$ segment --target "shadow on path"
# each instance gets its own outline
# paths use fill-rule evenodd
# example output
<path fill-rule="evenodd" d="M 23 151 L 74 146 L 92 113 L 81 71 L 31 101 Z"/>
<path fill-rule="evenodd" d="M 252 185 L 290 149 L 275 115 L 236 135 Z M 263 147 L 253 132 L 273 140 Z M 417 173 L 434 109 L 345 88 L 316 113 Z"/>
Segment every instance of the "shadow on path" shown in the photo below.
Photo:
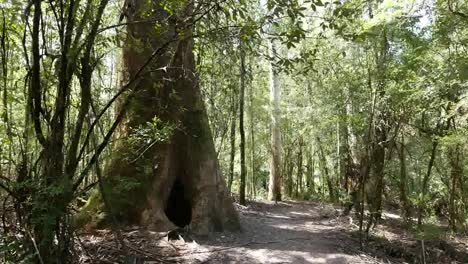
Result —
<path fill-rule="evenodd" d="M 243 228 L 242 233 L 217 235 L 198 239 L 197 242 L 203 245 L 204 249 L 196 250 L 191 252 L 192 258 L 197 255 L 210 254 L 208 258 L 200 258 L 200 262 L 207 263 L 381 263 L 371 256 L 361 256 L 360 252 L 356 250 L 359 246 L 358 241 L 341 227 L 329 222 L 334 220 L 321 210 L 318 204 L 311 202 L 283 202 L 276 205 L 267 203 L 251 202 L 248 207 L 241 207 L 239 211 Z M 331 213 L 335 212 L 330 208 Z"/>

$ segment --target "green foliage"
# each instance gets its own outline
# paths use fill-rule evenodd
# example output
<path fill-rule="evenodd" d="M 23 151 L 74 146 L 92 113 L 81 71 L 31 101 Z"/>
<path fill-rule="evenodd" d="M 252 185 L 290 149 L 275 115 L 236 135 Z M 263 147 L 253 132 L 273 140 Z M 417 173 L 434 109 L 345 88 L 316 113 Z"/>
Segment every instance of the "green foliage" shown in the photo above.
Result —
<path fill-rule="evenodd" d="M 421 229 L 417 231 L 417 236 L 416 234 L 417 239 L 422 240 L 428 241 L 435 240 L 442 240 L 446 238 L 447 236 L 447 230 L 439 225 L 432 223 L 427 223 L 429 224 L 424 224 Z"/>
<path fill-rule="evenodd" d="M 24 264 L 33 263 L 35 255 L 25 252 L 25 248 L 23 242 L 16 237 L 5 236 L 0 239 L 0 252 L 2 263 L 7 264 Z"/>
<path fill-rule="evenodd" d="M 384 145 L 383 188 L 387 201 L 403 204 L 404 195 L 411 212 L 422 211 L 422 222 L 438 222 L 439 218 L 448 218 L 453 230 L 467 228 L 468 204 L 467 147 L 468 127 L 468 6 L 466 1 L 374 1 L 276 0 L 200 1 L 194 7 L 195 15 L 183 21 L 174 18 L 186 11 L 187 1 L 166 0 L 157 2 L 169 17 L 167 22 L 181 26 L 193 20 L 197 73 L 212 131 L 183 131 L 198 136 L 213 136 L 222 172 L 226 177 L 230 172 L 230 126 L 238 137 L 238 114 L 240 78 L 243 73 L 246 85 L 245 116 L 248 197 L 266 197 L 268 185 L 270 160 L 271 113 L 268 71 L 272 62 L 281 88 L 281 113 L 283 189 L 294 188 L 292 196 L 299 199 L 328 199 L 333 192 L 344 205 L 353 202 L 352 192 L 358 187 L 362 167 L 376 163 L 371 150 Z M 54 233 L 66 233 L 67 215 L 76 205 L 75 197 L 89 199 L 75 219 L 75 226 L 109 221 L 108 209 L 117 217 L 140 198 L 149 180 L 142 176 L 152 169 L 140 161 L 156 157 L 153 147 L 170 139 L 180 124 L 168 124 L 157 118 L 128 131 L 120 131 L 128 137 L 103 144 L 121 108 L 108 101 L 121 86 L 119 51 L 123 43 L 135 51 L 147 50 L 151 44 L 137 35 L 123 39 L 126 24 L 117 19 L 122 11 L 119 2 L 110 0 L 98 22 L 99 5 L 108 1 L 65 1 L 62 7 L 55 1 L 40 1 L 40 23 L 34 22 L 35 2 L 13 1 L 0 3 L 0 195 L 7 195 L 24 217 L 15 221 L 23 233 L 23 240 L 18 240 L 13 234 L 0 237 L 1 262 L 20 263 L 19 255 L 25 253 L 25 262 L 34 256 L 31 237 L 46 237 L 50 246 L 58 249 Z M 110 158 L 132 165 L 135 170 L 122 177 L 105 179 L 104 186 L 112 208 L 104 208 L 101 193 L 89 187 L 95 185 L 102 166 L 106 175 L 122 168 L 106 168 Z M 157 36 L 163 38 L 164 24 L 152 21 L 154 1 L 142 0 L 143 20 L 129 26 L 143 24 Z M 423 224 L 419 238 L 430 239 L 442 237 L 442 228 Z M 239 152 L 237 138 L 234 162 L 234 192 L 239 188 Z M 38 25 L 38 58 L 33 59 L 33 26 Z M 34 59 L 39 61 L 39 81 L 32 81 Z M 274 42 L 277 49 L 272 59 L 268 53 L 267 42 Z M 428 165 L 434 143 L 436 148 L 433 168 Z M 86 69 L 91 71 L 90 87 L 84 85 Z M 123 102 L 131 92 L 127 90 L 115 101 Z M 245 57 L 245 73 L 240 71 L 241 57 Z M 137 111 L 146 112 L 146 105 L 136 105 Z M 80 116 L 80 108 L 89 101 L 89 106 Z M 24 235 L 33 225 L 37 228 L 28 236 Z M 186 37 L 185 31 L 179 29 L 179 38 Z M 90 88 L 90 98 L 85 97 L 86 88 Z M 160 89 L 162 83 L 154 83 L 154 89 Z M 59 99 L 64 99 L 64 106 L 59 108 Z M 376 136 L 383 131 L 385 140 Z M 93 25 L 97 25 L 97 32 L 93 36 Z M 41 142 L 41 132 L 48 143 Z M 303 153 L 299 156 L 300 139 Z M 93 39 L 89 50 L 86 44 Z"/>
<path fill-rule="evenodd" d="M 152 168 L 148 168 L 143 161 L 147 159 L 154 159 L 155 152 L 153 150 L 155 145 L 165 143 L 172 135 L 177 126 L 168 124 L 161 121 L 158 117 L 154 117 L 152 121 L 131 130 L 124 144 L 121 143 L 122 149 L 113 157 L 123 164 L 131 164 L 136 170 L 131 174 L 122 173 L 122 177 L 107 177 L 103 180 L 104 192 L 104 196 L 100 191 L 96 190 L 91 194 L 85 205 L 80 208 L 80 212 L 74 217 L 75 227 L 81 227 L 85 225 L 98 226 L 103 226 L 107 224 L 113 224 L 114 219 L 128 220 L 129 211 L 133 212 L 137 207 L 143 205 L 135 205 L 136 201 L 144 203 L 146 190 L 151 187 L 149 183 L 152 180 L 146 175 L 151 175 Z M 111 167 L 107 168 L 108 174 L 112 174 L 121 169 L 118 163 L 115 168 Z M 108 205 L 103 201 L 104 197 L 108 200 Z"/>
<path fill-rule="evenodd" d="M 247 153 L 254 153 L 248 165 L 250 184 L 256 186 L 257 195 L 265 191 L 266 186 L 258 179 L 267 180 L 270 152 L 269 143 L 270 129 L 269 124 L 268 63 L 273 58 L 268 57 L 265 43 L 259 37 L 274 39 L 278 45 L 277 56 L 274 60 L 282 90 L 282 106 L 281 123 L 284 163 L 283 184 L 287 184 L 290 177 L 294 188 L 298 181 L 297 143 L 299 137 L 304 137 L 307 151 L 312 157 L 311 164 L 303 160 L 303 178 L 309 165 L 319 177 L 313 193 L 304 189 L 300 192 L 307 200 L 310 195 L 328 195 L 327 184 L 318 162 L 319 154 L 315 138 L 319 137 L 324 150 L 326 167 L 341 202 L 349 203 L 352 199 L 342 186 L 346 167 L 351 165 L 359 168 L 367 144 L 385 144 L 384 187 L 388 202 L 401 205 L 401 186 L 405 186 L 407 203 L 410 208 L 421 208 L 425 220 L 441 213 L 448 217 L 449 199 L 455 199 L 456 214 L 460 214 L 466 206 L 463 202 L 468 196 L 459 187 L 451 188 L 453 159 L 448 151 L 458 146 L 461 158 L 459 162 L 464 173 L 468 167 L 465 157 L 467 120 L 466 43 L 466 4 L 453 2 L 451 8 L 445 0 L 429 3 L 421 1 L 310 1 L 270 0 L 263 6 L 241 0 L 238 7 L 225 9 L 226 17 L 239 25 L 240 38 L 248 48 L 248 73 L 253 91 L 247 100 L 252 100 L 251 108 L 247 107 L 247 124 L 252 127 L 253 137 L 247 135 Z M 238 104 L 232 98 L 239 81 L 237 73 L 226 73 L 225 68 L 238 68 L 237 30 L 226 36 L 219 35 L 209 43 L 201 42 L 196 46 L 205 51 L 200 67 L 202 87 L 205 93 L 213 131 L 228 131 L 232 110 L 222 106 Z M 227 133 L 214 134 L 223 172 L 228 173 L 230 148 Z M 433 142 L 438 144 L 434 165 L 428 178 L 427 191 L 423 194 L 423 182 L 427 173 Z M 406 183 L 400 185 L 401 161 L 396 154 L 402 143 L 405 149 Z M 387 142 L 378 142 L 374 136 L 376 124 L 383 124 L 387 137 Z M 461 177 L 463 188 L 468 188 L 466 174 Z M 289 174 L 288 164 L 292 164 L 292 175 Z M 357 188 L 357 178 L 350 184 Z"/>
<path fill-rule="evenodd" d="M 129 136 L 126 140 L 126 146 L 131 150 L 126 154 L 130 155 L 126 158 L 134 160 L 129 162 L 135 162 L 135 159 L 141 158 L 142 156 L 156 144 L 162 143 L 168 140 L 172 135 L 177 126 L 176 124 L 168 124 L 161 121 L 158 117 L 154 117 L 152 121 L 131 130 Z"/>
<path fill-rule="evenodd" d="M 146 184 L 140 180 L 142 179 L 127 177 L 129 178 L 106 179 L 104 185 L 104 190 L 106 198 L 109 200 L 110 208 L 106 208 L 102 195 L 98 189 L 93 190 L 85 204 L 80 208 L 78 213 L 73 218 L 73 226 L 78 229 L 87 226 L 100 228 L 114 224 L 115 219 L 123 219 L 129 208 L 135 208 L 135 202 L 136 194 L 140 194 Z"/>

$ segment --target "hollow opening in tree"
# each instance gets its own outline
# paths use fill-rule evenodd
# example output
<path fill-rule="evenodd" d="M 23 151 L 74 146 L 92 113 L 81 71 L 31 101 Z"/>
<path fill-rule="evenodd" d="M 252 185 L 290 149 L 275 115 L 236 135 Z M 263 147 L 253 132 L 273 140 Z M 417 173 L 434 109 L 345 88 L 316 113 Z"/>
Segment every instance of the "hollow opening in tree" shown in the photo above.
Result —
<path fill-rule="evenodd" d="M 165 209 L 165 213 L 169 220 L 174 224 L 180 227 L 184 227 L 190 224 L 192 216 L 192 205 L 190 199 L 187 198 L 187 193 L 183 183 L 180 179 L 177 178 L 174 183 L 171 190 L 169 197 L 167 201 Z"/>

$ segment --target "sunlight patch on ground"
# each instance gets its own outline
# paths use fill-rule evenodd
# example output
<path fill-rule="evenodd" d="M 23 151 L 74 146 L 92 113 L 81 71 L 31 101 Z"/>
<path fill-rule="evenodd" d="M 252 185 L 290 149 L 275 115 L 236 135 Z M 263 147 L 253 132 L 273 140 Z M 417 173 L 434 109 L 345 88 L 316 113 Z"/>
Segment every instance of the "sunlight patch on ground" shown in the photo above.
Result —
<path fill-rule="evenodd" d="M 401 219 L 401 216 L 393 213 L 387 212 L 383 212 L 382 215 L 386 218 L 398 220 Z"/>
<path fill-rule="evenodd" d="M 293 211 L 291 212 L 290 213 L 290 214 L 304 216 L 310 217 L 311 215 L 310 213 L 302 212 L 297 212 Z"/>
<path fill-rule="evenodd" d="M 308 232 L 313 231 L 318 226 L 315 226 L 314 222 L 310 221 L 309 222 L 305 222 L 302 224 L 291 225 L 290 223 L 278 224 L 271 225 L 272 227 L 284 230 L 291 230 Z M 328 226 L 322 225 L 324 226 L 320 226 L 320 230 L 325 231 L 334 229 L 333 226 Z"/>
<path fill-rule="evenodd" d="M 255 250 L 250 250 L 249 255 L 254 258 L 258 260 L 262 263 L 315 263 L 319 264 L 324 263 L 348 263 L 345 256 L 341 254 L 329 254 L 321 252 L 319 254 L 315 251 L 320 251 L 320 247 L 317 250 L 311 249 L 310 252 L 298 251 L 272 250 L 263 249 Z"/>
<path fill-rule="evenodd" d="M 291 219 L 291 217 L 278 214 L 268 214 L 268 217 L 272 218 L 281 219 Z"/>

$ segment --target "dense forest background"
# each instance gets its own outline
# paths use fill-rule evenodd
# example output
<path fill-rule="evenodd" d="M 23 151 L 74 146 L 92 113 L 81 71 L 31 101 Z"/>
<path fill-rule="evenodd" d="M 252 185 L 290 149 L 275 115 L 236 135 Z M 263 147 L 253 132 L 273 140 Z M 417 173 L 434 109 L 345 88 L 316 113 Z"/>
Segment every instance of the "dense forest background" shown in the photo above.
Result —
<path fill-rule="evenodd" d="M 247 200 L 316 200 L 333 203 L 359 218 L 359 231 L 364 234 L 380 221 L 384 209 L 397 211 L 409 228 L 423 237 L 438 235 L 433 223 L 442 224 L 455 234 L 466 233 L 468 225 L 468 143 L 468 2 L 461 0 L 352 0 L 338 1 L 316 0 L 237 0 L 203 1 L 84 0 L 30 1 L 4 0 L 0 3 L 0 199 L 2 218 L 0 245 L 0 261 L 15 263 L 25 259 L 37 263 L 65 263 L 70 259 L 75 231 L 90 222 L 99 222 L 104 218 L 117 234 L 122 222 L 130 221 L 144 199 L 134 193 L 147 192 L 145 176 L 111 178 L 125 170 L 121 164 L 140 166 L 132 174 L 145 174 L 148 169 L 147 156 L 175 155 L 161 147 L 169 141 L 175 149 L 189 149 L 183 155 L 198 157 L 202 160 L 219 160 L 219 171 L 234 199 L 244 206 Z M 146 87 L 175 79 L 187 73 L 190 80 L 174 81 L 174 91 L 160 96 L 166 101 L 156 110 Z M 198 113 L 192 120 L 203 120 L 190 127 L 188 120 L 162 110 L 173 106 Z M 216 210 L 224 211 L 212 219 L 236 218 L 227 208 L 217 205 Z M 196 135 L 201 144 L 186 140 L 184 135 Z M 184 165 L 187 174 L 199 165 Z M 217 165 L 210 169 L 202 170 L 199 175 L 218 170 Z M 187 192 L 194 197 L 202 187 Z M 205 183 L 218 178 L 200 178 Z M 221 220 L 223 228 L 233 223 Z M 122 159 L 122 148 L 130 153 Z M 204 129 L 204 119 L 211 129 Z"/>

